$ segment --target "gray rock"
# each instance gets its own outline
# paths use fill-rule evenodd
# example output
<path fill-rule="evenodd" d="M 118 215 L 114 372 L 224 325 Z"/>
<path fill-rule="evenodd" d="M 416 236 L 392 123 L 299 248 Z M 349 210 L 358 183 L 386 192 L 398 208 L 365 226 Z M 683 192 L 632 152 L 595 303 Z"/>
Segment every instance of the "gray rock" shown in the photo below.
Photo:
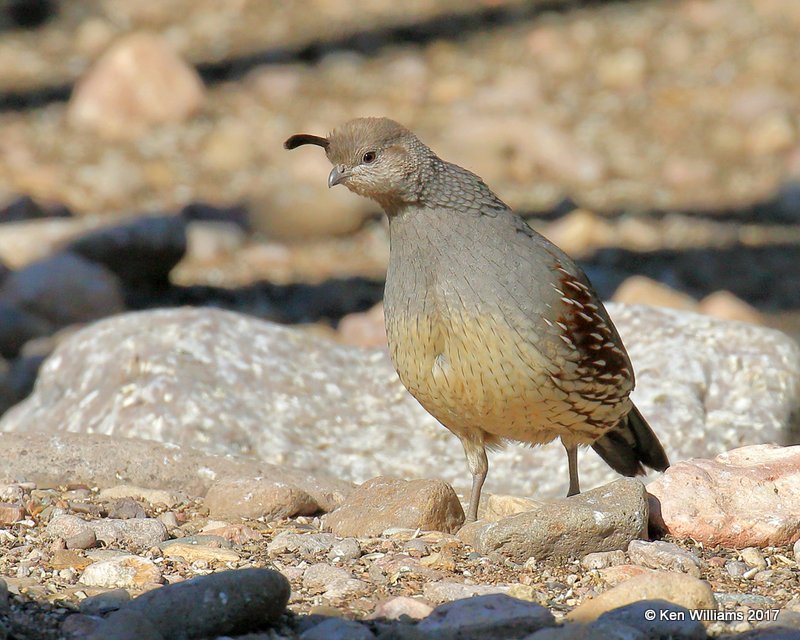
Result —
<path fill-rule="evenodd" d="M 86 640 L 169 640 L 160 633 L 155 622 L 144 612 L 131 610 L 126 608 L 113 612 L 94 627 L 94 629 L 88 636 L 84 636 Z"/>
<path fill-rule="evenodd" d="M 143 507 L 135 500 L 129 497 L 114 500 L 109 509 L 108 514 L 108 518 L 123 519 L 138 519 L 145 518 L 146 514 Z"/>
<path fill-rule="evenodd" d="M 521 564 L 530 558 L 542 559 L 547 558 L 582 557 L 591 552 L 625 549 L 632 540 L 647 537 L 648 507 L 644 485 L 638 480 L 623 478 L 602 487 L 545 505 L 535 512 L 523 513 L 484 525 L 477 534 L 478 550 L 485 554 L 496 551 Z"/>
<path fill-rule="evenodd" d="M 742 577 L 746 573 L 748 569 L 747 565 L 743 562 L 737 561 L 727 561 L 725 564 L 725 568 L 729 575 L 735 578 Z"/>
<path fill-rule="evenodd" d="M 277 555 L 285 553 L 298 553 L 301 557 L 306 558 L 325 553 L 330 551 L 336 543 L 336 537 L 332 534 L 328 533 L 310 534 L 301 534 L 284 531 L 279 534 L 268 544 L 267 548 L 269 555 Z"/>
<path fill-rule="evenodd" d="M 119 280 L 105 268 L 70 253 L 61 253 L 32 264 L 9 275 L 0 286 L 0 299 L 50 322 L 54 328 L 91 321 L 124 311 L 125 307 Z"/>
<path fill-rule="evenodd" d="M 290 584 L 280 573 L 266 569 L 249 568 L 237 570 L 222 571 L 149 591 L 132 600 L 123 610 L 142 614 L 151 620 L 165 640 L 178 640 L 230 634 L 240 634 L 262 629 L 272 623 L 284 612 L 290 593 Z"/>
<path fill-rule="evenodd" d="M 268 464 L 250 459 L 202 454 L 195 450 L 156 442 L 89 434 L 62 433 L 57 435 L 0 433 L 0 444 L 5 456 L 2 473 L 9 478 L 32 481 L 44 487 L 83 481 L 102 487 L 112 487 L 119 484 L 121 477 L 136 485 L 188 492 L 201 497 L 217 479 L 228 478 L 271 477 L 300 487 L 327 511 L 337 507 L 352 488 L 352 484 L 332 478 L 323 473 L 313 474 L 307 471 Z"/>
<path fill-rule="evenodd" d="M 626 563 L 627 561 L 624 551 L 618 550 L 613 550 L 604 552 L 593 552 L 586 555 L 581 561 L 581 565 L 587 569 L 601 569 L 613 566 L 618 566 Z"/>
<path fill-rule="evenodd" d="M 208 309 L 176 309 L 121 315 L 94 324 L 63 342 L 44 365 L 34 394 L 2 418 L 0 431 L 67 431 L 105 433 L 201 446 L 209 452 L 251 454 L 274 464 L 290 459 L 292 464 L 316 473 L 335 469 L 338 476 L 360 482 L 380 474 L 408 477 L 438 477 L 463 489 L 470 482 L 460 445 L 401 386 L 385 351 L 343 347 L 302 332 L 233 313 Z M 777 331 L 666 309 L 608 305 L 638 373 L 634 399 L 661 439 L 673 461 L 717 453 L 745 443 L 788 440 L 790 417 L 800 403 L 800 349 L 790 338 Z M 485 492 L 525 495 L 536 486 L 536 497 L 561 496 L 567 483 L 566 462 L 559 444 L 553 443 L 547 451 L 511 446 L 493 454 Z M 581 477 L 585 487 L 597 486 L 616 476 L 591 451 L 581 455 Z"/>
<path fill-rule="evenodd" d="M 156 545 L 162 550 L 168 550 L 170 546 L 179 545 L 192 545 L 213 546 L 218 548 L 229 549 L 233 548 L 233 544 L 225 538 L 217 535 L 197 534 L 166 540 Z"/>
<path fill-rule="evenodd" d="M 59 514 L 52 518 L 45 529 L 46 535 L 51 538 L 61 538 L 65 540 L 82 535 L 95 537 L 94 531 L 91 523 L 77 516 L 70 514 Z"/>
<path fill-rule="evenodd" d="M 505 594 L 509 589 L 507 585 L 495 585 L 473 584 L 473 585 L 443 580 L 436 582 L 426 582 L 423 586 L 423 596 L 428 600 L 434 603 L 439 603 L 448 602 L 471 598 L 479 596 L 484 596 L 500 594 Z"/>
<path fill-rule="evenodd" d="M 638 629 L 615 621 L 602 621 L 598 620 L 588 624 L 569 623 L 561 626 L 543 629 L 527 637 L 522 640 L 596 640 L 600 638 L 604 640 L 649 640 L 648 636 Z"/>
<path fill-rule="evenodd" d="M 89 615 L 103 615 L 119 609 L 128 603 L 131 599 L 130 593 L 124 589 L 113 589 L 108 591 L 92 596 L 86 598 L 80 602 L 79 609 L 82 614 Z"/>
<path fill-rule="evenodd" d="M 4 615 L 8 613 L 10 608 L 9 595 L 8 585 L 7 585 L 6 581 L 0 578 L 0 615 Z"/>
<path fill-rule="evenodd" d="M 358 541 L 354 538 L 344 538 L 335 542 L 328 553 L 329 560 L 333 560 L 337 558 L 345 561 L 357 559 L 362 555 L 362 551 Z"/>
<path fill-rule="evenodd" d="M 703 640 L 707 637 L 703 623 L 698 620 L 692 620 L 688 609 L 663 600 L 644 600 L 623 606 L 605 613 L 598 618 L 597 623 L 605 622 L 624 625 L 638 629 L 644 633 L 648 638 L 670 638 L 670 640 Z"/>
<path fill-rule="evenodd" d="M 518 638 L 526 633 L 530 633 L 555 624 L 553 616 L 547 609 L 537 604 L 517 599 L 501 594 L 493 594 L 450 602 L 439 606 L 432 613 L 417 624 L 417 630 L 429 634 L 436 639 L 483 640 L 487 637 L 500 640 L 506 638 Z"/>
<path fill-rule="evenodd" d="M 168 538 L 168 533 L 163 523 L 154 518 L 133 518 L 125 520 L 119 519 L 106 518 L 100 520 L 92 521 L 91 525 L 97 539 L 108 546 L 133 547 L 147 549 L 156 546 Z"/>
<path fill-rule="evenodd" d="M 337 618 L 330 618 L 300 634 L 300 640 L 374 640 L 375 636 L 367 627 L 360 623 L 354 621 Z"/>
<path fill-rule="evenodd" d="M 675 544 L 663 541 L 656 541 L 632 540 L 627 550 L 631 563 L 649 568 L 679 571 L 700 578 L 703 561 L 695 554 L 682 548 Z"/>

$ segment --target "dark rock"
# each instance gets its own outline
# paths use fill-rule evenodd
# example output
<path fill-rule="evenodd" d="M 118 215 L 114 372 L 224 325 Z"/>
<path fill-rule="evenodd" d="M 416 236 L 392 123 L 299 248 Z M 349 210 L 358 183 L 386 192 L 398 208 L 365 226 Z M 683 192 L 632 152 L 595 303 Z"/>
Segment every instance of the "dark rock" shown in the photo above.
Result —
<path fill-rule="evenodd" d="M 32 339 L 48 335 L 53 331 L 52 325 L 41 318 L 4 301 L 0 301 L 0 355 L 6 358 L 13 358 L 17 356 L 25 344 Z"/>
<path fill-rule="evenodd" d="M 483 640 L 488 637 L 496 640 L 516 638 L 556 624 L 553 615 L 545 608 L 537 604 L 513 598 L 503 594 L 493 594 L 458 600 L 440 605 L 427 617 L 417 624 L 417 630 L 427 633 L 440 640 Z"/>
<path fill-rule="evenodd" d="M 706 632 L 703 623 L 698 620 L 691 619 L 689 610 L 681 606 L 662 600 L 644 600 L 620 607 L 603 614 L 597 619 L 598 623 L 609 622 L 635 628 L 641 631 L 649 638 L 669 638 L 673 640 L 702 640 L 706 638 Z"/>
<path fill-rule="evenodd" d="M 17 358 L 10 365 L 7 371 L 0 376 L 0 415 L 28 396 L 33 389 L 41 365 L 46 357 L 41 355 Z"/>
<path fill-rule="evenodd" d="M 290 593 L 289 581 L 278 572 L 267 569 L 248 569 L 223 571 L 177 583 L 144 593 L 119 610 L 144 615 L 153 623 L 165 640 L 177 640 L 185 638 L 199 638 L 238 634 L 265 629 L 284 612 Z"/>
<path fill-rule="evenodd" d="M 46 320 L 56 327 L 95 320 L 125 310 L 119 280 L 106 269 L 71 253 L 60 253 L 32 264 L 9 275 L 0 287 L 0 301 L 28 312 Z"/>
<path fill-rule="evenodd" d="M 137 501 L 131 498 L 123 498 L 114 501 L 108 513 L 109 518 L 127 519 L 140 518 L 145 518 L 146 516 L 144 509 Z"/>
<path fill-rule="evenodd" d="M 23 28 L 36 28 L 56 14 L 58 6 L 55 0 L 8 0 L 3 10 L 7 15 L 7 19 L 14 25 Z"/>
<path fill-rule="evenodd" d="M 179 216 L 147 216 L 128 223 L 91 232 L 75 240 L 68 245 L 68 250 L 106 268 L 113 273 L 128 287 L 166 287 L 169 283 L 169 273 L 184 256 L 187 246 L 186 220 Z"/>
<path fill-rule="evenodd" d="M 247 209 L 243 206 L 219 207 L 207 203 L 199 202 L 187 205 L 181 210 L 180 214 L 186 221 L 223 222 L 233 224 L 245 231 L 251 231 L 251 226 Z"/>
<path fill-rule="evenodd" d="M 371 640 L 376 637 L 366 626 L 358 622 L 339 618 L 328 618 L 319 624 L 303 632 L 300 636 L 300 640 Z"/>
<path fill-rule="evenodd" d="M 85 640 L 168 640 L 168 637 L 160 633 L 156 623 L 146 612 L 130 610 L 128 607 L 113 612 L 99 624 Z"/>
<path fill-rule="evenodd" d="M 800 261 L 800 244 L 781 245 L 757 246 L 739 245 L 712 248 L 708 247 L 680 250 L 662 250 L 650 252 L 639 252 L 617 248 L 601 249 L 588 259 L 580 261 L 601 297 L 608 300 L 623 281 L 632 274 L 640 274 L 666 284 L 699 300 L 716 291 L 726 290 L 759 309 L 769 311 L 800 308 L 800 270 L 796 268 Z"/>
<path fill-rule="evenodd" d="M 28 196 L 23 196 L 4 207 L 0 208 L 0 223 L 9 222 L 16 222 L 37 219 L 59 217 L 72 217 L 71 211 L 66 207 L 62 205 L 42 206 Z"/>

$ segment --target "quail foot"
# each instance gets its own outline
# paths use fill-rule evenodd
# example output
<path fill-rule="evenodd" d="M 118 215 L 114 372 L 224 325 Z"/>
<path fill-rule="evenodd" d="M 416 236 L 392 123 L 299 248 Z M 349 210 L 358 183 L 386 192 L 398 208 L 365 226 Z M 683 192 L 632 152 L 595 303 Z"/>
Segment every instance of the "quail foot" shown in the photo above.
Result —
<path fill-rule="evenodd" d="M 390 256 L 384 299 L 386 328 L 391 357 L 403 384 L 428 412 L 461 440 L 473 480 L 466 520 L 475 521 L 488 466 L 486 451 L 512 440 L 536 446 L 559 438 L 567 452 L 570 496 L 580 492 L 576 451 L 580 445 L 590 445 L 616 471 L 628 477 L 645 473 L 644 466 L 661 471 L 670 465 L 660 442 L 629 397 L 634 387 L 633 369 L 619 335 L 585 274 L 564 252 L 534 231 L 493 193 L 479 176 L 441 159 L 407 128 L 387 118 L 358 118 L 345 124 L 326 137 L 303 134 L 291 136 L 284 145 L 289 150 L 305 144 L 322 146 L 333 166 L 327 185 L 341 185 L 380 204 L 389 218 Z"/>

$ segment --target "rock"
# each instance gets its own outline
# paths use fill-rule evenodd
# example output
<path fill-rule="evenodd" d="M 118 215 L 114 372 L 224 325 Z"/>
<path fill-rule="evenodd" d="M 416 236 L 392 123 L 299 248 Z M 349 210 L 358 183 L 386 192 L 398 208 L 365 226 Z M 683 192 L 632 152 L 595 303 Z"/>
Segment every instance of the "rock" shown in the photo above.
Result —
<path fill-rule="evenodd" d="M 535 511 L 511 516 L 495 523 L 489 523 L 478 534 L 477 547 L 483 553 L 498 552 L 518 563 L 523 563 L 530 558 L 542 559 L 547 558 L 581 557 L 591 552 L 626 549 L 631 540 L 647 537 L 648 507 L 644 487 L 639 480 L 624 478 L 602 487 L 544 505 Z"/>
<path fill-rule="evenodd" d="M 235 563 L 240 559 L 240 555 L 236 552 L 232 550 L 197 544 L 174 543 L 164 548 L 165 555 L 172 557 L 182 557 L 185 561 L 190 563 L 200 560 L 212 563 Z"/>
<path fill-rule="evenodd" d="M 362 551 L 358 541 L 354 538 L 345 538 L 335 542 L 328 553 L 329 560 L 334 561 L 337 559 L 341 561 L 346 561 L 358 559 L 362 555 Z"/>
<path fill-rule="evenodd" d="M 610 223 L 596 214 L 585 209 L 578 208 L 572 211 L 555 221 L 547 225 L 543 230 L 544 235 L 570 255 L 574 257 L 581 257 L 589 255 L 598 247 L 613 245 L 616 231 Z"/>
<path fill-rule="evenodd" d="M 152 505 L 163 505 L 169 508 L 177 506 L 188 499 L 186 495 L 179 492 L 155 489 L 151 489 L 132 485 L 122 484 L 100 490 L 99 497 L 102 499 L 132 498 L 145 501 Z"/>
<path fill-rule="evenodd" d="M 0 525 L 11 525 L 26 518 L 26 511 L 24 507 L 14 504 L 0 503 Z"/>
<path fill-rule="evenodd" d="M 313 593 L 321 593 L 323 597 L 332 600 L 342 599 L 346 597 L 365 593 L 370 590 L 370 585 L 364 581 L 353 578 L 351 572 L 342 568 L 323 563 L 317 563 L 309 566 L 303 573 L 303 587 Z"/>
<path fill-rule="evenodd" d="M 612 299 L 616 302 L 627 304 L 642 304 L 691 311 L 696 311 L 699 305 L 695 299 L 660 282 L 641 275 L 635 275 L 627 278 L 616 290 Z"/>
<path fill-rule="evenodd" d="M 621 564 L 619 565 L 613 565 L 599 570 L 600 577 L 610 588 L 634 577 L 651 574 L 655 571 L 640 566 L 629 564 Z"/>
<path fill-rule="evenodd" d="M 0 577 L 0 614 L 4 615 L 8 614 L 10 609 L 8 584 Z"/>
<path fill-rule="evenodd" d="M 406 618 L 417 620 L 427 617 L 434 609 L 426 602 L 415 598 L 404 596 L 395 596 L 387 600 L 380 602 L 372 613 L 366 619 L 377 619 L 396 620 Z"/>
<path fill-rule="evenodd" d="M 203 84 L 194 69 L 178 57 L 162 37 L 146 33 L 133 33 L 122 37 L 107 49 L 75 87 L 67 109 L 67 117 L 71 125 L 89 130 L 111 139 L 133 139 L 153 125 L 184 121 L 199 110 L 203 101 Z"/>
<path fill-rule="evenodd" d="M 106 546 L 135 547 L 143 549 L 148 549 L 157 545 L 168 538 L 166 527 L 158 520 L 154 518 L 143 518 L 121 519 L 105 518 L 100 520 L 92 521 L 91 525 L 97 540 L 103 542 Z"/>
<path fill-rule="evenodd" d="M 65 540 L 82 535 L 90 534 L 94 538 L 94 531 L 90 522 L 88 522 L 77 516 L 69 514 L 59 514 L 52 518 L 48 524 L 45 530 L 46 535 L 51 538 L 61 538 Z"/>
<path fill-rule="evenodd" d="M 98 215 L 78 218 L 54 218 L 31 220 L 22 222 L 6 223 L 0 225 L 0 258 L 4 264 L 0 269 L 0 279 L 4 278 L 8 269 L 19 269 L 57 253 L 65 243 L 89 230 L 108 222 Z"/>
<path fill-rule="evenodd" d="M 103 615 L 115 610 L 119 609 L 128 603 L 131 599 L 130 593 L 124 589 L 114 589 L 96 595 L 90 596 L 81 601 L 79 607 L 80 612 L 87 615 Z"/>
<path fill-rule="evenodd" d="M 695 459 L 676 463 L 660 478 L 650 485 L 649 490 L 653 498 L 651 525 L 657 530 L 668 532 L 679 538 L 690 537 L 705 544 L 739 548 L 751 546 L 759 547 L 792 544 L 800 537 L 800 447 L 781 447 L 773 445 L 754 445 L 733 450 L 711 459 Z"/>
<path fill-rule="evenodd" d="M 72 324 L 88 322 L 100 318 L 122 312 L 125 308 L 119 281 L 114 275 L 101 266 L 93 264 L 78 256 L 68 253 L 61 253 L 32 264 L 8 276 L 0 287 L 0 300 L 44 320 L 54 327 L 62 327 Z"/>
<path fill-rule="evenodd" d="M 330 618 L 300 634 L 300 640 L 372 640 L 376 637 L 368 628 L 359 622 L 337 618 Z"/>
<path fill-rule="evenodd" d="M 727 572 L 731 577 L 738 578 L 742 577 L 746 573 L 748 569 L 747 565 L 743 562 L 733 561 L 729 561 L 725 563 L 725 568 Z"/>
<path fill-rule="evenodd" d="M 267 546 L 267 550 L 270 555 L 277 555 L 285 553 L 297 553 L 302 559 L 329 552 L 336 543 L 336 539 L 334 535 L 328 533 L 312 534 L 299 534 L 288 531 L 283 531 L 276 536 Z"/>
<path fill-rule="evenodd" d="M 94 627 L 90 633 L 83 636 L 86 640 L 168 640 L 159 631 L 156 623 L 145 613 L 124 608 L 113 612 Z"/>
<path fill-rule="evenodd" d="M 108 517 L 114 519 L 122 519 L 145 518 L 146 514 L 142 506 L 137 502 L 131 498 L 123 498 L 113 501 L 108 510 Z"/>
<path fill-rule="evenodd" d="M 385 351 L 348 348 L 311 335 L 241 315 L 212 309 L 171 309 L 116 316 L 93 324 L 63 341 L 41 370 L 35 393 L 0 419 L 0 431 L 91 432 L 203 447 L 207 453 L 252 455 L 275 465 L 290 462 L 321 479 L 334 469 L 341 478 L 362 481 L 381 474 L 403 477 L 440 478 L 463 490 L 470 481 L 459 443 L 403 389 Z M 790 417 L 800 402 L 800 349 L 790 338 L 776 331 L 671 310 L 612 305 L 608 306 L 638 372 L 635 402 L 661 439 L 673 461 L 710 454 L 747 443 L 790 439 Z M 537 449 L 513 446 L 492 453 L 485 493 L 528 494 L 536 486 L 536 499 L 563 495 L 567 485 L 566 462 L 558 443 Z M 159 455 L 128 465 L 127 450 L 111 457 L 125 466 L 126 483 L 189 491 L 189 484 L 150 484 L 139 465 L 175 480 L 183 472 L 185 482 L 208 488 L 208 478 L 187 477 L 181 466 L 167 471 Z M 618 477 L 592 451 L 581 452 L 581 480 L 587 489 Z M 264 469 L 236 477 L 272 476 Z M 111 461 L 99 461 L 95 478 Z M 38 473 L 48 472 L 49 460 L 36 468 Z M 316 499 L 315 492 L 294 481 Z M 83 449 L 74 458 L 80 466 Z"/>
<path fill-rule="evenodd" d="M 432 613 L 417 624 L 416 630 L 440 639 L 479 640 L 489 637 L 500 640 L 506 638 L 518 638 L 524 635 L 555 624 L 552 614 L 545 608 L 537 604 L 515 599 L 503 594 L 493 594 L 454 601 L 438 606 Z"/>
<path fill-rule="evenodd" d="M 613 550 L 604 552 L 593 552 L 586 555 L 581 561 L 581 565 L 587 569 L 603 569 L 608 567 L 621 565 L 626 563 L 626 558 L 625 553 L 620 550 Z"/>
<path fill-rule="evenodd" d="M 766 569 L 768 565 L 762 553 L 757 549 L 749 546 L 748 548 L 742 549 L 739 554 L 742 560 L 750 567 L 762 570 Z"/>
<path fill-rule="evenodd" d="M 84 557 L 73 549 L 68 548 L 66 549 L 58 549 L 54 550 L 50 563 L 51 568 L 55 570 L 68 569 L 72 569 L 82 571 L 93 562 L 89 559 Z"/>
<path fill-rule="evenodd" d="M 630 89 L 640 86 L 645 76 L 647 62 L 643 52 L 637 47 L 626 47 L 616 52 L 604 55 L 597 62 L 597 77 L 606 86 L 616 89 Z"/>
<path fill-rule="evenodd" d="M 599 638 L 606 640 L 650 640 L 646 635 L 637 629 L 620 623 L 597 620 L 589 624 L 570 623 L 556 627 L 546 628 L 526 637 L 525 640 L 595 640 Z"/>
<path fill-rule="evenodd" d="M 242 524 L 236 524 L 220 526 L 214 521 L 210 521 L 202 530 L 206 535 L 218 537 L 229 543 L 237 545 L 242 545 L 251 542 L 262 540 L 262 535 L 254 529 Z"/>
<path fill-rule="evenodd" d="M 426 599 L 434 603 L 448 602 L 477 597 L 498 594 L 506 594 L 509 590 L 508 586 L 502 585 L 493 585 L 467 584 L 443 580 L 443 581 L 425 583 L 423 587 L 423 594 Z"/>
<path fill-rule="evenodd" d="M 386 347 L 387 341 L 384 320 L 383 304 L 379 303 L 366 312 L 359 312 L 346 315 L 341 319 L 337 328 L 339 341 L 345 344 L 361 347 Z"/>
<path fill-rule="evenodd" d="M 622 625 L 640 630 L 648 638 L 670 638 L 670 640 L 704 640 L 706 636 L 706 629 L 701 621 L 691 619 L 690 611 L 686 608 L 663 600 L 648 599 L 636 602 L 614 609 L 603 614 L 598 618 L 597 623 L 608 623 L 612 625 Z M 653 616 L 653 620 L 648 619 Z"/>
<path fill-rule="evenodd" d="M 239 479 L 221 480 L 210 487 L 206 497 L 206 505 L 213 517 L 232 518 L 264 518 L 267 522 L 300 515 L 312 515 L 324 509 L 307 493 L 300 488 L 279 480 L 258 477 L 250 479 Z"/>
<path fill-rule="evenodd" d="M 589 622 L 596 619 L 604 613 L 629 604 L 644 600 L 663 600 L 690 609 L 716 609 L 717 605 L 712 589 L 708 583 L 688 575 L 659 571 L 653 571 L 643 575 L 629 579 L 591 599 L 582 602 L 566 616 L 566 620 L 578 622 Z"/>
<path fill-rule="evenodd" d="M 278 466 L 247 459 L 207 455 L 188 448 L 133 439 L 121 439 L 109 436 L 62 433 L 57 435 L 37 434 L 0 434 L 0 444 L 5 455 L 3 472 L 10 478 L 37 482 L 45 487 L 84 481 L 102 487 L 112 487 L 119 484 L 121 477 L 133 484 L 187 492 L 202 497 L 217 478 L 229 478 L 263 476 L 282 479 L 300 487 L 328 511 L 341 503 L 352 487 L 350 483 L 302 470 Z"/>
<path fill-rule="evenodd" d="M 795 542 L 793 546 L 793 552 L 795 560 L 798 565 L 800 565 L 800 539 L 797 539 L 799 540 Z"/>
<path fill-rule="evenodd" d="M 336 535 L 364 537 L 380 535 L 384 531 L 393 527 L 441 531 L 452 533 L 460 527 L 464 519 L 463 509 L 453 489 L 442 481 L 420 479 L 410 481 L 379 477 L 368 481 L 354 490 L 340 507 L 325 517 L 324 525 Z"/>
<path fill-rule="evenodd" d="M 707 296 L 700 301 L 698 307 L 699 312 L 716 317 L 721 319 L 745 322 L 757 325 L 761 325 L 765 324 L 764 316 L 756 309 L 731 293 L 727 291 L 718 291 Z"/>
<path fill-rule="evenodd" d="M 67 549 L 78 549 L 83 550 L 91 548 L 95 546 L 97 541 L 96 535 L 93 529 L 87 528 L 81 528 L 79 531 L 65 539 L 65 544 Z"/>
<path fill-rule="evenodd" d="M 165 287 L 169 285 L 169 273 L 185 255 L 187 248 L 187 222 L 182 216 L 147 216 L 125 223 L 92 231 L 74 240 L 67 245 L 67 250 L 107 269 L 118 277 L 121 282 L 130 287 L 140 287 L 144 285 L 155 287 Z"/>
<path fill-rule="evenodd" d="M 4 301 L 0 301 L 0 356 L 7 358 L 13 358 L 18 355 L 26 343 L 38 337 L 46 336 L 52 332 L 53 326 L 45 320 L 14 305 Z"/>
<path fill-rule="evenodd" d="M 0 223 L 7 224 L 5 223 L 48 218 L 70 218 L 72 214 L 69 209 L 61 205 L 49 206 L 43 206 L 35 201 L 29 196 L 25 195 L 4 206 L 0 207 Z"/>
<path fill-rule="evenodd" d="M 481 519 L 491 522 L 495 522 L 516 514 L 535 511 L 541 507 L 544 503 L 527 498 L 514 496 L 493 494 L 486 497 L 484 510 L 480 515 Z"/>
<path fill-rule="evenodd" d="M 697 555 L 672 543 L 661 541 L 654 541 L 634 540 L 629 544 L 627 552 L 632 563 L 650 568 L 671 571 L 678 571 L 699 578 L 701 574 L 702 561 Z"/>
<path fill-rule="evenodd" d="M 172 640 L 242 634 L 263 629 L 271 624 L 283 613 L 289 598 L 290 588 L 288 581 L 279 573 L 268 569 L 244 569 L 223 571 L 195 578 L 149 591 L 137 597 L 121 610 L 145 615 L 156 627 L 165 640 Z"/>
<path fill-rule="evenodd" d="M 79 581 L 86 586 L 92 586 L 110 588 L 139 589 L 154 584 L 162 582 L 161 571 L 152 561 L 146 558 L 130 554 L 124 554 L 115 558 L 103 561 L 96 562 L 88 566 L 81 575 Z"/>

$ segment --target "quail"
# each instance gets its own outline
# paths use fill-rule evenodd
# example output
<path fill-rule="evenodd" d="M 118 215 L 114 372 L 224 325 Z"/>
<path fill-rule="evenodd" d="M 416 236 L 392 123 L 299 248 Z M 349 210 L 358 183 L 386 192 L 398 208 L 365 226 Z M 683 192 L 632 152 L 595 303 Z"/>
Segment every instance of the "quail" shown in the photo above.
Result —
<path fill-rule="evenodd" d="M 391 357 L 402 383 L 429 413 L 461 440 L 473 480 L 466 520 L 476 520 L 481 491 L 488 469 L 486 450 L 499 447 L 509 440 L 537 446 L 560 438 L 568 456 L 569 496 L 580 492 L 576 451 L 580 445 L 590 445 L 617 472 L 627 476 L 645 474 L 644 465 L 663 472 L 670 463 L 657 437 L 629 397 L 634 387 L 634 370 L 617 331 L 585 274 L 563 251 L 526 225 L 476 174 L 441 159 L 408 129 L 388 118 L 358 118 L 336 129 L 327 137 L 304 134 L 292 135 L 283 146 L 289 150 L 308 143 L 323 147 L 332 166 L 327 186 L 341 185 L 380 204 L 389 219 L 390 255 L 384 298 L 386 330 Z"/>

